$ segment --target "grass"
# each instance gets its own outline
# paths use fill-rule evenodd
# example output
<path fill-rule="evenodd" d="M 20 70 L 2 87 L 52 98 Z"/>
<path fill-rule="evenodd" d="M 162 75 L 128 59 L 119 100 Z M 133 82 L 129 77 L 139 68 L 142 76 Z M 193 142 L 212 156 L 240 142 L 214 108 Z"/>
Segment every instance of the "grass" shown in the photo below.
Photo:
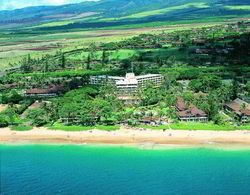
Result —
<path fill-rule="evenodd" d="M 171 124 L 170 127 L 175 130 L 204 130 L 221 131 L 230 131 L 235 130 L 237 129 L 233 126 L 229 125 L 216 125 L 212 123 L 178 123 L 176 124 Z"/>
<path fill-rule="evenodd" d="M 164 14 L 175 11 L 184 9 L 193 8 L 208 8 L 209 6 L 205 3 L 189 3 L 187 4 L 176 6 L 169 7 L 161 9 L 160 9 L 149 11 L 142 12 L 118 18 L 119 19 L 126 19 L 137 18 L 141 18 L 151 16 Z M 109 20 L 118 20 L 116 19 L 109 18 L 107 19 L 102 19 L 106 21 Z"/>
<path fill-rule="evenodd" d="M 60 43 L 62 51 L 69 51 L 80 48 L 87 47 L 90 43 L 110 42 L 119 41 L 144 33 L 158 33 L 163 30 L 166 32 L 171 32 L 179 30 L 186 30 L 192 28 L 198 28 L 208 26 L 212 26 L 233 21 L 242 16 L 236 15 L 230 15 L 226 16 L 214 16 L 197 19 L 186 18 L 185 20 L 175 21 L 169 21 L 147 22 L 140 24 L 131 24 L 116 26 L 109 26 L 95 29 L 97 30 L 84 28 L 80 29 L 68 29 L 53 31 L 34 31 L 27 29 L 20 30 L 21 33 L 9 33 L 11 32 L 0 33 L 1 41 L 0 62 L 1 68 L 5 69 L 12 64 L 16 63 L 29 54 L 31 54 L 31 58 L 37 58 L 47 54 L 55 54 L 60 48 L 56 48 L 45 51 L 40 51 L 28 50 L 31 48 L 39 48 L 42 46 L 50 46 L 54 44 Z M 243 16 L 246 18 L 250 16 L 249 13 Z M 123 54 L 118 53 L 118 59 L 121 55 L 121 59 Z M 247 9 L 247 7 L 236 7 L 243 9 Z M 34 40 L 34 43 L 29 42 Z"/>
<path fill-rule="evenodd" d="M 100 71 L 82 70 L 65 70 L 67 71 L 62 71 L 48 72 L 45 74 L 40 72 L 26 73 L 14 73 L 9 75 L 10 79 L 11 77 L 14 78 L 31 77 L 36 77 L 40 76 L 48 78 L 65 77 L 73 77 L 82 76 L 99 75 L 106 75 L 113 73 L 110 71 Z"/>
<path fill-rule="evenodd" d="M 112 51 L 108 51 L 109 60 L 121 60 L 125 59 L 130 58 L 137 53 L 137 50 L 121 49 L 120 50 Z M 67 56 L 67 59 L 72 60 L 78 60 L 87 59 L 87 57 L 89 54 L 89 52 L 77 52 L 79 53 L 69 54 L 71 55 Z M 94 53 L 95 59 L 100 60 L 102 59 L 102 55 L 103 51 L 97 51 L 95 52 Z"/>
<path fill-rule="evenodd" d="M 235 5 L 233 6 L 225 6 L 226 9 L 233 10 L 245 10 L 250 11 L 250 5 Z"/>
<path fill-rule="evenodd" d="M 225 131 L 244 130 L 250 130 L 250 125 L 235 126 L 229 125 L 218 125 L 211 123 L 195 123 L 189 122 L 191 123 L 180 123 L 170 124 L 170 129 L 169 127 L 168 125 L 153 126 L 147 125 L 140 125 L 139 127 L 147 129 L 158 130 L 162 130 L 164 129 L 171 130 L 169 129 L 175 130 L 202 130 L 221 131 Z"/>
<path fill-rule="evenodd" d="M 48 54 L 52 55 L 56 53 L 60 48 L 56 48 L 45 51 L 40 51 L 28 50 L 31 48 L 39 48 L 42 46 L 51 46 L 59 42 L 62 46 L 61 51 L 69 51 L 80 48 L 86 47 L 93 42 L 99 43 L 101 42 L 105 43 L 106 42 L 120 41 L 126 38 L 129 38 L 143 32 L 143 29 L 139 29 L 138 32 L 131 33 L 131 32 L 125 29 L 126 30 L 111 30 L 105 31 L 107 30 L 95 31 L 91 30 L 89 31 L 85 31 L 81 30 L 73 32 L 43 32 L 39 33 L 35 36 L 32 36 L 25 32 L 21 35 L 14 34 L 14 37 L 9 34 L 4 37 L 0 39 L 2 43 L 1 47 L 0 56 L 0 63 L 2 68 L 5 68 L 9 66 L 9 63 L 15 64 L 30 53 L 32 58 L 38 58 L 44 55 Z M 29 42 L 29 41 L 34 41 L 34 44 Z M 36 41 L 40 42 L 35 42 Z"/>
<path fill-rule="evenodd" d="M 81 29 L 57 31 L 32 31 L 28 29 L 24 29 L 19 33 L 12 33 L 6 32 L 0 34 L 1 45 L 0 58 L 0 63 L 2 68 L 5 68 L 9 66 L 9 62 L 13 64 L 19 61 L 30 53 L 32 58 L 37 58 L 47 54 L 55 54 L 58 49 L 57 48 L 45 51 L 39 51 L 29 50 L 29 48 L 39 48 L 42 46 L 50 46 L 59 42 L 62 46 L 61 51 L 68 51 L 73 50 L 77 48 L 81 48 L 86 47 L 90 44 L 94 42 L 98 43 L 103 42 L 110 42 L 119 41 L 144 33 L 157 33 L 163 30 L 166 32 L 172 32 L 172 31 L 189 29 L 194 27 L 197 28 L 208 26 L 213 26 L 217 24 L 223 23 L 224 20 L 229 21 L 228 19 L 237 18 L 237 16 L 231 16 L 229 17 L 212 17 L 194 20 L 169 21 L 157 22 L 149 22 L 141 24 L 131 24 L 118 26 L 114 26 L 99 28 L 95 30 L 91 29 Z M 118 52 L 118 57 L 125 55 Z M 32 43 L 30 41 L 39 41 Z M 132 29 L 138 29 L 136 30 L 130 30 Z"/>
<path fill-rule="evenodd" d="M 163 130 L 164 129 L 169 130 L 169 126 L 167 125 L 154 126 L 148 125 L 140 125 L 137 127 L 141 128 L 155 130 Z"/>
<path fill-rule="evenodd" d="M 18 131 L 29 131 L 33 129 L 33 127 L 32 126 L 20 125 L 18 126 L 13 126 L 12 125 L 11 130 Z"/>
<path fill-rule="evenodd" d="M 216 125 L 212 123 L 193 123 L 189 122 L 191 123 L 179 123 L 167 125 L 154 126 L 148 125 L 140 125 L 137 127 L 142 128 L 154 130 L 164 130 L 162 129 L 171 130 L 203 130 L 220 131 L 224 131 L 245 130 L 250 130 L 250 124 L 246 125 L 239 126 L 225 125 Z M 58 123 L 57 123 L 52 126 L 47 127 L 51 130 L 58 130 L 75 132 L 80 131 L 87 131 L 96 129 L 106 131 L 115 131 L 120 129 L 119 125 L 109 126 L 100 125 L 94 126 L 68 126 Z M 20 125 L 18 126 L 13 126 L 12 125 L 11 130 L 18 131 L 29 131 L 33 129 L 33 126 Z"/>
<path fill-rule="evenodd" d="M 106 126 L 102 125 L 92 126 L 78 126 L 72 125 L 74 126 L 67 126 L 62 124 L 56 123 L 58 124 L 54 124 L 54 125 L 49 127 L 49 129 L 54 130 L 70 131 L 74 132 L 73 131 L 77 132 L 78 131 L 87 131 L 96 129 L 106 131 L 114 131 L 119 130 L 120 127 L 115 125 L 113 126 Z"/>
<path fill-rule="evenodd" d="M 241 126 L 240 125 L 239 130 L 250 130 L 250 124 L 245 125 Z"/>

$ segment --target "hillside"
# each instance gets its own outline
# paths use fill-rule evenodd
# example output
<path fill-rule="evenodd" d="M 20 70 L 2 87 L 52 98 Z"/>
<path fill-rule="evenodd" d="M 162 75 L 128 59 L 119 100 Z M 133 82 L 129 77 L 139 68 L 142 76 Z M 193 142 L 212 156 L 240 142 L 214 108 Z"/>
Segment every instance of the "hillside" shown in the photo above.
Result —
<path fill-rule="evenodd" d="M 221 20 L 231 18 L 243 18 L 250 15 L 250 0 L 240 0 L 236 1 L 232 0 L 182 0 L 178 1 L 170 0 L 103 0 L 96 2 L 86 2 L 61 6 L 52 6 L 32 7 L 11 11 L 0 11 L 0 20 L 1 28 L 11 28 L 19 26 L 31 26 L 38 25 L 38 30 L 69 30 L 81 28 L 85 29 L 92 28 L 97 28 L 114 27 L 126 25 L 141 25 L 154 22 L 172 22 L 204 20 Z"/>
<path fill-rule="evenodd" d="M 141 34 L 148 33 L 158 33 L 162 31 L 169 32 L 194 28 L 198 28 L 245 20 L 250 19 L 250 0 L 177 0 L 100 0 L 102 1 L 88 2 L 59 6 L 51 6 L 29 7 L 22 9 L 7 11 L 0 11 L 0 66 L 5 68 L 16 63 L 29 54 L 33 57 L 40 57 L 44 55 L 56 53 L 59 50 L 67 51 L 88 46 L 92 43 L 118 41 Z"/>

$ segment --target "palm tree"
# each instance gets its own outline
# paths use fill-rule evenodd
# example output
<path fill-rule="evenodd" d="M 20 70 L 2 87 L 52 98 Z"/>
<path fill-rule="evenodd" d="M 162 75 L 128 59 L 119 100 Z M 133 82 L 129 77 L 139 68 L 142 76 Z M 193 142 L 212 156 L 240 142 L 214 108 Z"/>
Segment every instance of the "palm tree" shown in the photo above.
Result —
<path fill-rule="evenodd" d="M 240 107 L 240 111 L 242 112 L 246 110 L 247 106 L 244 102 Z"/>

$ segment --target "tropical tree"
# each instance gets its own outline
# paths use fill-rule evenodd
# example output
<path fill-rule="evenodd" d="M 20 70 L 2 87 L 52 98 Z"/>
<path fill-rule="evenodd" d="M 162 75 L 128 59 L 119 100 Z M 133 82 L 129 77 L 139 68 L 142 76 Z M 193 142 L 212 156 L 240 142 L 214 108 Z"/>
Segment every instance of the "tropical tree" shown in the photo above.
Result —
<path fill-rule="evenodd" d="M 166 89 L 167 90 L 174 85 L 175 85 L 177 80 L 180 75 L 179 72 L 167 72 L 169 73 L 164 73 L 164 85 Z"/>
<path fill-rule="evenodd" d="M 2 114 L 0 114 L 0 126 L 1 128 L 6 127 L 9 125 L 8 120 L 6 116 Z"/>
<path fill-rule="evenodd" d="M 32 125 L 38 126 L 42 126 L 46 124 L 50 121 L 48 114 L 44 109 L 40 108 L 35 108 L 37 109 L 32 109 L 28 111 L 27 115 L 27 119 L 29 119 L 31 121 Z"/>
<path fill-rule="evenodd" d="M 127 71 L 125 72 L 129 72 L 132 66 L 132 63 L 130 59 L 125 59 L 121 61 L 120 67 L 121 69 Z"/>
<path fill-rule="evenodd" d="M 221 87 L 222 83 L 221 79 L 217 76 L 213 75 L 203 75 L 197 79 L 193 80 L 189 83 L 189 87 L 196 92 L 202 91 L 202 92 L 206 93 L 216 89 L 220 87 Z"/>
<path fill-rule="evenodd" d="M 16 90 L 12 90 L 8 93 L 6 93 L 2 94 L 2 103 L 7 104 L 11 104 L 9 103 L 13 104 L 17 104 L 24 99 L 23 98 L 19 93 L 18 94 Z"/>
<path fill-rule="evenodd" d="M 246 90 L 250 96 L 250 82 L 249 80 L 246 84 Z"/>
<path fill-rule="evenodd" d="M 87 57 L 87 63 L 86 61 L 87 64 L 86 69 L 89 70 L 92 68 L 90 67 L 91 61 L 91 54 L 89 53 Z"/>
<path fill-rule="evenodd" d="M 66 61 L 65 56 L 64 54 L 61 55 L 61 59 L 60 62 L 61 60 L 60 65 L 63 70 L 66 66 L 65 63 L 66 65 Z"/>
<path fill-rule="evenodd" d="M 108 54 L 104 49 L 102 52 L 102 58 L 101 62 L 102 60 L 102 65 L 104 65 L 108 63 L 109 60 L 108 57 L 109 59 Z"/>
<path fill-rule="evenodd" d="M 139 91 L 139 96 L 142 101 L 142 105 L 144 106 L 148 106 L 151 105 L 156 104 L 161 100 L 164 98 L 164 94 L 162 90 L 158 87 L 155 87 L 152 83 L 148 82 L 143 88 L 142 86 L 140 90 Z"/>

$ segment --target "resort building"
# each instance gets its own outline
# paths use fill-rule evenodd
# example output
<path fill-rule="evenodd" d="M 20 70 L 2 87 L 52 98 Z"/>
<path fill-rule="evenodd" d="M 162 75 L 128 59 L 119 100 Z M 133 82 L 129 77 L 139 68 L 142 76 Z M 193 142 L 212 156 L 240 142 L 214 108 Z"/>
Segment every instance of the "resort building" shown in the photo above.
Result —
<path fill-rule="evenodd" d="M 91 76 L 90 79 L 90 84 L 95 85 L 102 85 L 107 83 L 111 83 L 115 84 L 116 82 L 124 79 L 124 77 L 112 76 L 102 75 L 98 75 L 100 76 Z"/>
<path fill-rule="evenodd" d="M 62 86 L 58 86 L 54 85 L 46 89 L 36 88 L 26 90 L 24 95 L 27 97 L 41 97 L 39 98 L 46 97 L 55 97 L 57 96 L 64 91 L 64 87 Z"/>
<path fill-rule="evenodd" d="M 90 83 L 92 85 L 100 85 L 106 82 L 108 77 L 104 75 L 99 75 L 101 76 L 90 76 L 89 84 Z"/>
<path fill-rule="evenodd" d="M 139 120 L 140 124 L 144 125 L 148 125 L 157 126 L 164 124 L 164 122 L 162 122 L 160 118 L 152 117 L 145 117 Z"/>
<path fill-rule="evenodd" d="M 206 113 L 202 110 L 198 109 L 195 105 L 191 104 L 188 106 L 182 97 L 179 97 L 177 100 L 177 102 L 176 107 L 179 120 L 186 122 L 206 122 L 208 121 L 208 117 Z"/>
<path fill-rule="evenodd" d="M 157 86 L 161 85 L 163 83 L 164 77 L 162 75 L 158 74 L 146 74 L 148 75 L 136 76 L 136 78 L 138 81 L 139 86 L 146 86 L 144 85 L 148 82 L 150 82 Z"/>
<path fill-rule="evenodd" d="M 239 118 L 242 123 L 246 123 L 250 121 L 250 104 L 245 101 L 244 101 L 240 99 L 237 99 L 229 103 L 225 104 L 225 106 L 224 107 L 227 112 L 230 112 L 236 114 L 237 118 L 238 116 Z"/>
<path fill-rule="evenodd" d="M 118 99 L 122 101 L 125 105 L 136 105 L 141 103 L 141 101 L 139 97 L 133 96 L 127 96 L 123 95 L 125 96 L 118 96 Z"/>
<path fill-rule="evenodd" d="M 125 77 L 109 76 L 103 76 L 105 75 L 97 76 L 91 76 L 90 79 L 90 84 L 96 85 L 99 84 L 104 84 L 108 82 L 111 83 L 115 84 L 120 94 L 131 94 L 135 93 L 138 89 L 140 87 L 142 87 L 146 85 L 146 83 L 150 82 L 157 86 L 163 83 L 164 78 L 162 75 L 158 74 L 149 74 L 145 75 L 137 76 L 136 77 L 134 73 L 127 73 Z"/>
<path fill-rule="evenodd" d="M 118 90 L 119 94 L 123 94 L 125 95 L 129 94 L 133 94 L 137 92 L 139 86 L 139 82 L 138 80 L 133 73 L 129 73 L 125 75 L 127 76 L 121 80 L 116 81 L 116 86 Z"/>

